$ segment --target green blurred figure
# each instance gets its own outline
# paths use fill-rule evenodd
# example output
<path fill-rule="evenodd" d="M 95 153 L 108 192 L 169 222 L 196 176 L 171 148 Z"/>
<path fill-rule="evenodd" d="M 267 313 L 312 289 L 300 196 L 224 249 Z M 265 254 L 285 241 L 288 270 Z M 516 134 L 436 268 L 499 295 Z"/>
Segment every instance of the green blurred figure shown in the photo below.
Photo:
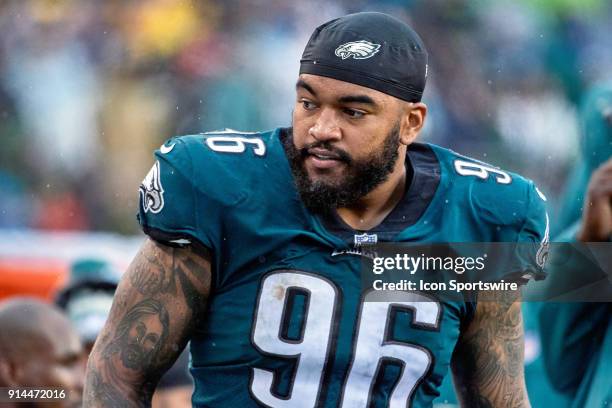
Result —
<path fill-rule="evenodd" d="M 612 303 L 584 303 L 548 303 L 541 306 L 540 329 L 542 338 L 544 362 L 549 378 L 556 389 L 569 397 L 571 408 L 608 407 L 612 402 L 612 366 L 609 361 L 612 356 Z M 558 236 L 557 241 L 576 242 L 610 242 L 612 229 L 612 84 L 593 90 L 587 97 L 583 112 L 584 128 L 583 160 L 576 170 L 572 184 L 568 190 L 568 198 L 560 225 L 570 225 Z M 551 253 L 551 261 L 554 266 L 549 273 L 549 288 L 557 288 L 571 281 L 571 287 L 580 288 L 580 279 L 588 279 L 590 271 L 575 262 L 553 262 L 555 254 Z M 581 215 L 579 202 L 584 207 Z M 600 285 L 610 285 L 609 281 Z"/>
<path fill-rule="evenodd" d="M 608 83 L 593 89 L 586 97 L 581 108 L 581 121 L 583 137 L 581 141 L 581 158 L 576 165 L 570 178 L 564 196 L 564 201 L 556 222 L 553 223 L 553 236 L 557 235 L 577 222 L 582 217 L 583 200 L 589 179 L 594 170 L 601 165 L 612 156 L 612 83 Z"/>

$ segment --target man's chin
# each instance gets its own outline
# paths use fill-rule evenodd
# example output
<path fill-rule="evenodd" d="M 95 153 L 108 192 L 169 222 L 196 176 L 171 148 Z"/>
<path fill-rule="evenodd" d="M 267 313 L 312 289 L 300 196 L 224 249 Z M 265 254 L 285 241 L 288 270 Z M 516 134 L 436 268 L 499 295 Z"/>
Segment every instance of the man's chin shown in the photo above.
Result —
<path fill-rule="evenodd" d="M 327 212 L 338 207 L 341 203 L 346 195 L 339 187 L 339 183 L 336 178 L 324 177 L 317 177 L 308 180 L 310 181 L 300 189 L 300 194 L 303 204 L 310 210 L 314 212 Z"/>
<path fill-rule="evenodd" d="M 309 183 L 308 181 L 309 190 L 330 191 L 335 191 L 341 183 L 342 177 L 333 175 L 317 175 L 309 177 Z"/>

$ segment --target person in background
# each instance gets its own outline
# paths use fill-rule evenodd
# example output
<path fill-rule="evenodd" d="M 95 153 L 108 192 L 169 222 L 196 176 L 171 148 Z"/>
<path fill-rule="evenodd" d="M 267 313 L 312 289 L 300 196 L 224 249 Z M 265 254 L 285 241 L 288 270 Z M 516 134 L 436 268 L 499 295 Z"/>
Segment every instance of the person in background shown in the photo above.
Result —
<path fill-rule="evenodd" d="M 590 90 L 585 96 L 579 110 L 581 126 L 580 154 L 569 176 L 563 199 L 560 203 L 560 208 L 556 216 L 551 217 L 551 235 L 555 242 L 575 241 L 575 235 L 581 223 L 582 209 L 589 180 L 594 171 L 612 156 L 612 83 L 604 83 Z M 569 404 L 567 400 L 568 394 L 564 386 L 553 386 L 550 376 L 546 375 L 547 365 L 543 360 L 543 354 L 550 350 L 548 344 L 543 341 L 540 331 L 540 310 L 545 303 L 541 302 L 522 302 L 525 326 L 526 360 L 526 381 L 531 403 L 536 407 L 543 406 L 565 407 Z M 558 274 L 577 275 L 566 265 L 560 265 L 552 269 L 551 286 L 558 291 L 560 284 L 557 278 Z M 545 285 L 533 289 L 530 294 L 537 298 L 548 297 L 548 289 Z M 565 252 L 570 247 L 554 245 L 554 249 L 560 249 Z M 546 339 L 551 334 L 543 334 Z M 544 327 L 551 328 L 545 322 Z M 550 312 L 551 308 L 547 306 L 546 309 Z M 564 393 L 558 392 L 560 388 Z"/>
<path fill-rule="evenodd" d="M 560 392 L 569 397 L 572 408 L 609 406 L 612 402 L 612 365 L 607 361 L 612 355 L 612 302 L 583 302 L 579 303 L 547 303 L 542 306 L 540 317 L 540 326 L 543 348 L 544 363 L 552 385 Z M 584 161 L 581 166 L 591 165 L 588 169 L 589 180 L 575 188 L 585 192 L 583 209 L 581 217 L 559 235 L 555 241 L 585 243 L 610 243 L 612 235 L 612 86 L 597 87 L 590 94 L 584 107 L 585 128 Z M 597 268 L 586 266 L 578 256 L 573 262 L 555 262 L 555 252 L 551 252 L 551 267 L 549 287 L 551 291 L 563 287 L 579 289 L 592 281 Z M 612 277 L 595 282 L 598 287 L 610 287 Z M 574 197 L 568 206 L 573 206 Z"/>
<path fill-rule="evenodd" d="M 44 388 L 55 387 L 66 394 L 66 399 L 46 399 L 39 403 L 31 403 L 27 405 L 22 402 L 13 404 L 7 403 L 2 407 L 25 407 L 25 406 L 50 408 L 55 407 L 81 407 L 82 400 L 84 373 L 83 361 L 85 357 L 79 336 L 69 320 L 55 307 L 33 298 L 12 298 L 0 304 L 0 386 L 12 389 L 19 387 L 29 387 Z"/>
<path fill-rule="evenodd" d="M 612 156 L 612 82 L 601 84 L 593 88 L 586 95 L 580 109 L 581 132 L 580 155 L 569 177 L 563 198 L 562 204 L 557 217 L 551 226 L 552 237 L 557 236 L 571 227 L 575 228 L 581 217 L 589 179 L 596 169 Z"/>
<path fill-rule="evenodd" d="M 108 316 L 114 295 L 121 273 L 106 261 L 92 258 L 84 258 L 76 261 L 71 265 L 69 281 L 66 287 L 60 290 L 56 298 L 56 304 L 63 309 L 74 325 L 80 335 L 88 356 L 94 343 Z"/>
<path fill-rule="evenodd" d="M 104 325 L 108 317 L 117 285 L 121 276 L 121 272 L 104 260 L 92 258 L 83 258 L 75 261 L 70 268 L 70 275 L 68 285 L 59 292 L 56 298 L 56 304 L 63 309 L 72 322 L 81 337 L 87 356 L 89 355 L 97 337 Z M 187 348 L 176 363 L 162 378 L 155 391 L 152 403 L 152 408 L 178 408 L 191 406 L 191 394 L 193 390 L 193 383 L 188 371 L 189 359 Z"/>

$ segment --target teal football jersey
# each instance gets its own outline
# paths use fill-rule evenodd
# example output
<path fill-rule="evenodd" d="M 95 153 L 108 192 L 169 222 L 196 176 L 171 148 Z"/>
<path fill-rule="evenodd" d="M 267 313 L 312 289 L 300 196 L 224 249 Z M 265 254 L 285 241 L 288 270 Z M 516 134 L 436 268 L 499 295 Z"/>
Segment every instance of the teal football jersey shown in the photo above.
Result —
<path fill-rule="evenodd" d="M 336 216 L 323 217 L 309 212 L 300 201 L 282 143 L 291 130 L 279 129 L 263 133 L 218 132 L 172 138 L 156 152 L 156 162 L 142 183 L 139 220 L 144 231 L 155 240 L 172 245 L 204 245 L 213 253 L 213 285 L 206 316 L 191 338 L 191 369 L 195 385 L 192 403 L 199 407 L 430 407 L 447 372 L 456 342 L 474 314 L 475 302 L 442 301 L 419 292 L 401 292 L 390 302 L 368 302 L 361 281 L 361 256 L 350 252 L 363 231 L 353 231 Z M 410 144 L 406 160 L 409 184 L 401 201 L 379 226 L 367 232 L 381 242 L 525 242 L 546 243 L 547 220 L 543 196 L 529 180 L 430 144 Z M 543 277 L 535 252 L 521 265 L 521 277 Z"/>

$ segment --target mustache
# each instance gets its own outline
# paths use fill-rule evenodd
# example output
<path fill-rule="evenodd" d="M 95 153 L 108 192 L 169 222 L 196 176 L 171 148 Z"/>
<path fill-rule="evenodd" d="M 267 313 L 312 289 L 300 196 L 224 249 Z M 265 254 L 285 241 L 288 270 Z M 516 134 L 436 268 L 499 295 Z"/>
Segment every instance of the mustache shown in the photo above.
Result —
<path fill-rule="evenodd" d="M 309 150 L 315 148 L 325 149 L 333 155 L 337 156 L 337 160 L 350 164 L 352 160 L 349 154 L 345 151 L 336 147 L 332 146 L 329 142 L 323 141 L 318 141 L 311 143 L 307 144 L 300 148 L 298 150 L 299 155 L 302 160 L 310 155 Z"/>

